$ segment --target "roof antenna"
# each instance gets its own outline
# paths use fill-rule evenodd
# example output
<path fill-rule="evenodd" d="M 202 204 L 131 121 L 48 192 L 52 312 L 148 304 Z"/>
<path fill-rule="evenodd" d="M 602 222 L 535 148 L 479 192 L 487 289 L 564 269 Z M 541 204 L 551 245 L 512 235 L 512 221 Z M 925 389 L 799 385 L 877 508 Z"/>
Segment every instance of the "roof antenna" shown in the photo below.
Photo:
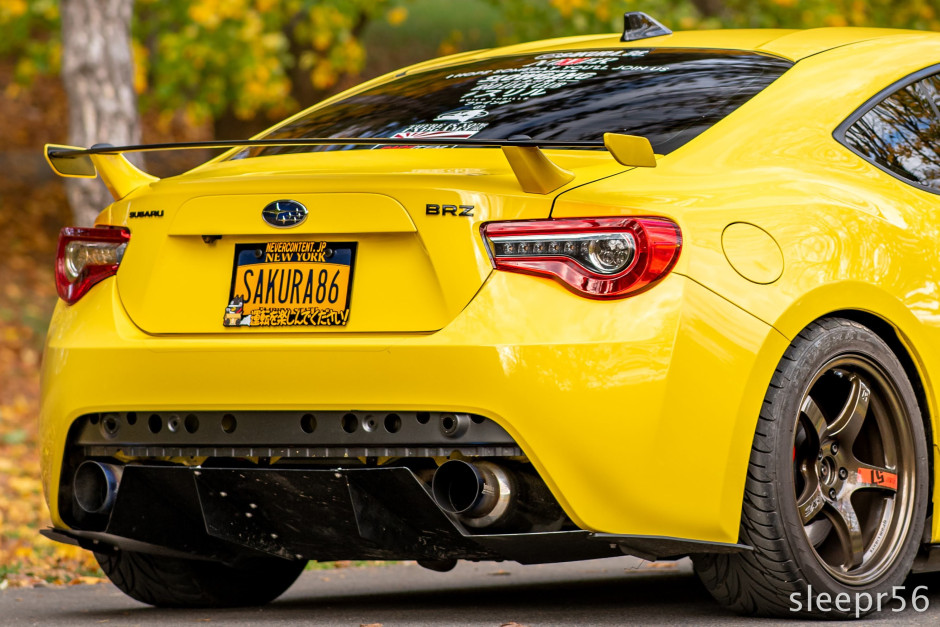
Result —
<path fill-rule="evenodd" d="M 624 14 L 624 31 L 620 41 L 625 42 L 667 35 L 671 35 L 672 31 L 649 15 L 643 12 L 628 12 Z"/>

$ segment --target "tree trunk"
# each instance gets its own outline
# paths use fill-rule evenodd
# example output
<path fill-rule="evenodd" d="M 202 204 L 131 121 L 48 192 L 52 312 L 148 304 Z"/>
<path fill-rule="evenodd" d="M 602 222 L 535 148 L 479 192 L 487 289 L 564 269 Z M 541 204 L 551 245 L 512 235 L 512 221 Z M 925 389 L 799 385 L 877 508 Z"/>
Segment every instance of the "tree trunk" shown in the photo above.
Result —
<path fill-rule="evenodd" d="M 110 143 L 115 145 L 134 144 L 140 142 L 140 122 L 133 80 L 133 62 L 131 50 L 130 28 L 134 0 L 61 0 L 61 13 L 63 47 L 62 56 L 62 75 L 69 106 L 69 144 L 86 147 L 99 143 Z M 91 225 L 100 211 L 114 200 L 100 180 L 69 179 L 65 185 L 76 225 Z"/>

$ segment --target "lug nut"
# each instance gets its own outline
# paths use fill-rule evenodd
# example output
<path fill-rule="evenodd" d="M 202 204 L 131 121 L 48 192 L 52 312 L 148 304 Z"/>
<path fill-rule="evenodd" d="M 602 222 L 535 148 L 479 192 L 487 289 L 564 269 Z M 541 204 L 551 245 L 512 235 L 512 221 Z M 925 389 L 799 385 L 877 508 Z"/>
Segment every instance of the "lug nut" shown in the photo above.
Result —
<path fill-rule="evenodd" d="M 830 448 L 832 454 L 834 454 L 834 455 L 838 453 L 839 447 L 837 443 L 833 443 Z"/>
<path fill-rule="evenodd" d="M 830 500 L 831 499 L 835 499 L 836 497 L 836 491 L 834 488 L 830 488 L 829 493 Z"/>
<path fill-rule="evenodd" d="M 847 478 L 848 473 L 846 469 L 844 468 L 840 468 L 839 473 L 839 478 L 843 480 Z"/>

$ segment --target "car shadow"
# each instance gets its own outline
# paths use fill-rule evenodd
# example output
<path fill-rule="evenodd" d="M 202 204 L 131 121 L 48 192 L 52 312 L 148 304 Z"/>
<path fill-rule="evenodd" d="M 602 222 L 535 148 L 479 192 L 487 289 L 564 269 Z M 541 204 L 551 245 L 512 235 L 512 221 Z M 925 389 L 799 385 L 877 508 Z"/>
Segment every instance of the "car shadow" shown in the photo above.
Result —
<path fill-rule="evenodd" d="M 331 589 L 328 593 L 317 593 L 315 583 L 299 596 L 295 591 L 263 608 L 206 610 L 173 610 L 140 606 L 132 609 L 98 610 L 86 607 L 79 613 L 60 615 L 62 619 L 81 617 L 85 620 L 128 622 L 139 624 L 207 620 L 226 623 L 247 620 L 252 624 L 279 623 L 295 619 L 304 623 L 353 624 L 418 622 L 430 624 L 474 623 L 501 624 L 515 622 L 522 624 L 621 624 L 625 616 L 642 617 L 643 623 L 709 617 L 726 621 L 735 618 L 716 605 L 692 574 L 648 574 L 620 573 L 578 581 L 567 580 L 532 583 L 515 583 L 510 576 L 488 576 L 484 584 L 452 585 L 442 573 L 440 587 L 426 581 L 415 587 L 403 578 L 396 589 L 385 584 L 375 591 Z M 315 574 L 335 572 L 320 571 Z"/>
<path fill-rule="evenodd" d="M 442 574 L 439 580 L 424 578 L 416 584 L 403 577 L 379 581 L 373 589 L 365 589 L 356 568 L 344 571 L 312 571 L 305 573 L 297 589 L 266 607 L 207 610 L 162 609 L 142 606 L 98 610 L 87 606 L 80 611 L 57 614 L 58 620 L 107 621 L 112 624 L 158 624 L 194 622 L 213 622 L 227 624 L 395 624 L 410 623 L 426 625 L 456 624 L 521 625 L 567 624 L 620 625 L 626 621 L 647 624 L 693 624 L 700 625 L 753 624 L 756 619 L 734 615 L 719 607 L 692 574 L 676 572 L 632 571 L 595 574 L 586 579 L 571 578 L 540 582 L 516 582 L 511 574 L 492 573 L 463 584 Z M 905 585 L 906 612 L 893 612 L 898 603 L 886 605 L 882 612 L 872 615 L 868 621 L 926 625 L 937 624 L 937 610 L 940 606 L 940 573 L 912 576 Z M 925 615 L 910 608 L 911 592 L 920 585 L 932 611 Z M 761 619 L 760 624 L 817 625 L 819 622 Z M 330 590 L 317 591 L 317 578 L 331 581 Z M 348 585 L 336 580 L 344 578 Z"/>

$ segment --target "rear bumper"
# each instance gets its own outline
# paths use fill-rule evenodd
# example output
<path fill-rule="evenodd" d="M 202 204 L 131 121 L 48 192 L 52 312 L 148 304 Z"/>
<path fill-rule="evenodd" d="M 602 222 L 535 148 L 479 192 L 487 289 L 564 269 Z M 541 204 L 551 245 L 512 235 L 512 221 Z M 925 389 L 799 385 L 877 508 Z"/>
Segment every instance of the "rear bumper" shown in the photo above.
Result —
<path fill-rule="evenodd" d="M 787 340 L 765 324 L 691 280 L 675 274 L 641 295 L 615 302 L 597 302 L 576 297 L 551 281 L 496 272 L 466 309 L 445 328 L 434 334 L 301 336 L 149 336 L 127 319 L 111 278 L 95 288 L 74 306 L 58 305 L 50 328 L 44 360 L 41 426 L 44 488 L 55 525 L 64 528 L 58 505 L 58 489 L 67 433 L 74 419 L 91 412 L 124 411 L 346 410 L 455 411 L 485 416 L 502 426 L 529 458 L 572 520 L 585 530 L 617 534 L 663 536 L 724 543 L 736 542 L 747 460 L 760 403 Z"/>

